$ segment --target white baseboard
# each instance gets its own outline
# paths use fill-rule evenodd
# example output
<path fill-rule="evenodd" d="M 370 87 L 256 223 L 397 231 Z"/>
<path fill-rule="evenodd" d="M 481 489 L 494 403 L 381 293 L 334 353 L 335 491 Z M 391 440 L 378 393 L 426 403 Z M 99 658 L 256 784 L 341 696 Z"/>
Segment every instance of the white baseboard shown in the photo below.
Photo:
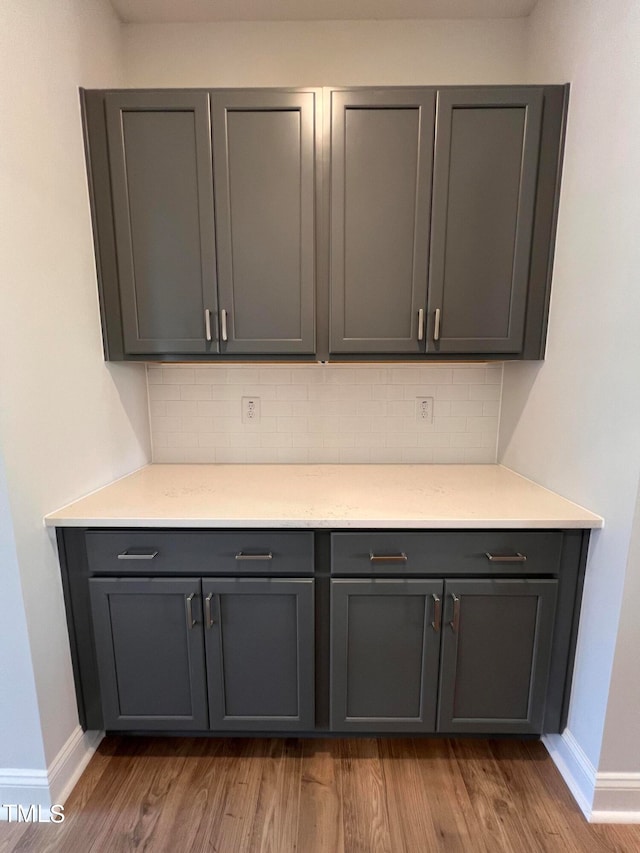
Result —
<path fill-rule="evenodd" d="M 593 807 L 590 820 L 594 823 L 625 823 L 640 824 L 640 773 L 623 773 L 601 772 L 597 775 Z"/>
<path fill-rule="evenodd" d="M 542 741 L 585 817 L 590 821 L 596 778 L 596 770 L 570 731 L 566 728 L 562 735 L 544 735 Z"/>
<path fill-rule="evenodd" d="M 0 769 L 0 806 L 4 804 L 21 804 L 26 810 L 32 805 L 38 807 L 42 820 L 49 821 L 50 807 L 55 804 L 64 804 L 104 736 L 104 732 L 84 732 L 79 725 L 72 733 L 47 770 Z M 0 807 L 0 821 L 6 821 L 10 819 L 9 809 Z M 15 820 L 15 808 L 11 814 Z"/>
<path fill-rule="evenodd" d="M 570 731 L 566 729 L 562 735 L 547 735 L 543 737 L 543 742 L 555 764 L 587 820 L 591 823 L 640 824 L 640 773 L 620 773 L 598 772 L 586 755 Z"/>
<path fill-rule="evenodd" d="M 104 732 L 89 731 L 85 733 L 79 725 L 72 734 L 49 767 L 48 774 L 49 785 L 52 803 L 64 804 L 79 779 L 104 736 Z"/>

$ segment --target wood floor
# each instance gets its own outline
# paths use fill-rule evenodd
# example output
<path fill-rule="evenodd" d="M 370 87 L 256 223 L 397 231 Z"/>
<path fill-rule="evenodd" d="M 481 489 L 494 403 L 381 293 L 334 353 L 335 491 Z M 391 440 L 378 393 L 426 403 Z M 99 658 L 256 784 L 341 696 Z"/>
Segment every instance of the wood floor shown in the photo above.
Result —
<path fill-rule="evenodd" d="M 63 851 L 69 853 L 144 851 L 175 853 L 267 851 L 271 853 L 427 853 L 431 851 L 480 853 L 544 851 L 560 853 L 640 850 L 640 827 L 587 825 L 541 743 L 485 740 L 359 739 L 337 740 L 113 738 L 105 739 L 66 804 L 64 823 L 32 825 L 0 823 L 0 853 Z"/>

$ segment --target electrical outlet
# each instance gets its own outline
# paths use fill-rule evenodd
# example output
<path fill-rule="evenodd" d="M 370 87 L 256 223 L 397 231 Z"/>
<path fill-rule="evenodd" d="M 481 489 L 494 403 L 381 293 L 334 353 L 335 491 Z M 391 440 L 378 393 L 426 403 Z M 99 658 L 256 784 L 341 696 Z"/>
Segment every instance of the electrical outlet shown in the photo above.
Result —
<path fill-rule="evenodd" d="M 242 423 L 248 424 L 257 423 L 260 421 L 260 398 L 252 396 L 253 397 L 242 397 L 241 406 L 241 415 Z"/>
<path fill-rule="evenodd" d="M 431 424 L 433 421 L 433 414 L 434 402 L 433 397 L 416 397 L 416 421 L 420 424 Z"/>

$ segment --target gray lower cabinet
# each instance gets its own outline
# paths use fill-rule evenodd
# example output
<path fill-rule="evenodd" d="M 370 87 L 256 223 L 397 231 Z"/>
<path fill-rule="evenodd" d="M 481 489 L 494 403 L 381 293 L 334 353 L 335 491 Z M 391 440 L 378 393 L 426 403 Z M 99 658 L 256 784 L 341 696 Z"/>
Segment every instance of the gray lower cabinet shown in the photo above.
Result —
<path fill-rule="evenodd" d="M 438 730 L 442 732 L 505 733 L 541 733 L 549 673 L 558 582 L 554 580 L 483 580 L 449 580 L 445 581 L 442 651 L 438 721 Z"/>
<path fill-rule="evenodd" d="M 241 579 L 204 579 L 203 587 L 210 724 L 212 730 L 313 730 L 315 723 L 314 686 L 314 579 L 287 579 L 275 578 Z"/>
<path fill-rule="evenodd" d="M 421 731 L 525 734 L 542 732 L 551 656 L 557 588 L 557 580 L 452 580 L 331 580 L 331 728 L 335 731 Z"/>
<path fill-rule="evenodd" d="M 428 732 L 435 730 L 440 629 L 438 616 L 442 592 L 442 582 L 427 580 L 348 580 L 332 579 L 331 587 L 331 729 L 335 731 Z"/>
<path fill-rule="evenodd" d="M 142 579 L 94 578 L 89 580 L 96 652 L 102 701 L 104 728 L 110 730 L 202 730 L 208 728 L 208 718 L 199 578 L 148 578 Z"/>

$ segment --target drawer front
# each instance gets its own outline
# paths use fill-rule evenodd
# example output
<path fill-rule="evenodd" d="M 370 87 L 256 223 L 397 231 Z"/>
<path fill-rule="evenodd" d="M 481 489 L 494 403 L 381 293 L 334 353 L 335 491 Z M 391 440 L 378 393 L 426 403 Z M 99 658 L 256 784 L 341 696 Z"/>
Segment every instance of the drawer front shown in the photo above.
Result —
<path fill-rule="evenodd" d="M 91 531 L 86 534 L 89 569 L 92 574 L 125 575 L 161 574 L 234 575 L 313 575 L 313 533 L 265 532 L 222 532 L 200 531 L 178 532 L 157 530 L 137 531 Z"/>
<path fill-rule="evenodd" d="M 331 537 L 331 574 L 344 576 L 373 575 L 393 576 L 398 575 L 520 575 L 555 574 L 559 570 L 562 539 L 562 532 L 507 531 L 481 532 L 431 532 L 408 532 L 334 533 Z"/>

